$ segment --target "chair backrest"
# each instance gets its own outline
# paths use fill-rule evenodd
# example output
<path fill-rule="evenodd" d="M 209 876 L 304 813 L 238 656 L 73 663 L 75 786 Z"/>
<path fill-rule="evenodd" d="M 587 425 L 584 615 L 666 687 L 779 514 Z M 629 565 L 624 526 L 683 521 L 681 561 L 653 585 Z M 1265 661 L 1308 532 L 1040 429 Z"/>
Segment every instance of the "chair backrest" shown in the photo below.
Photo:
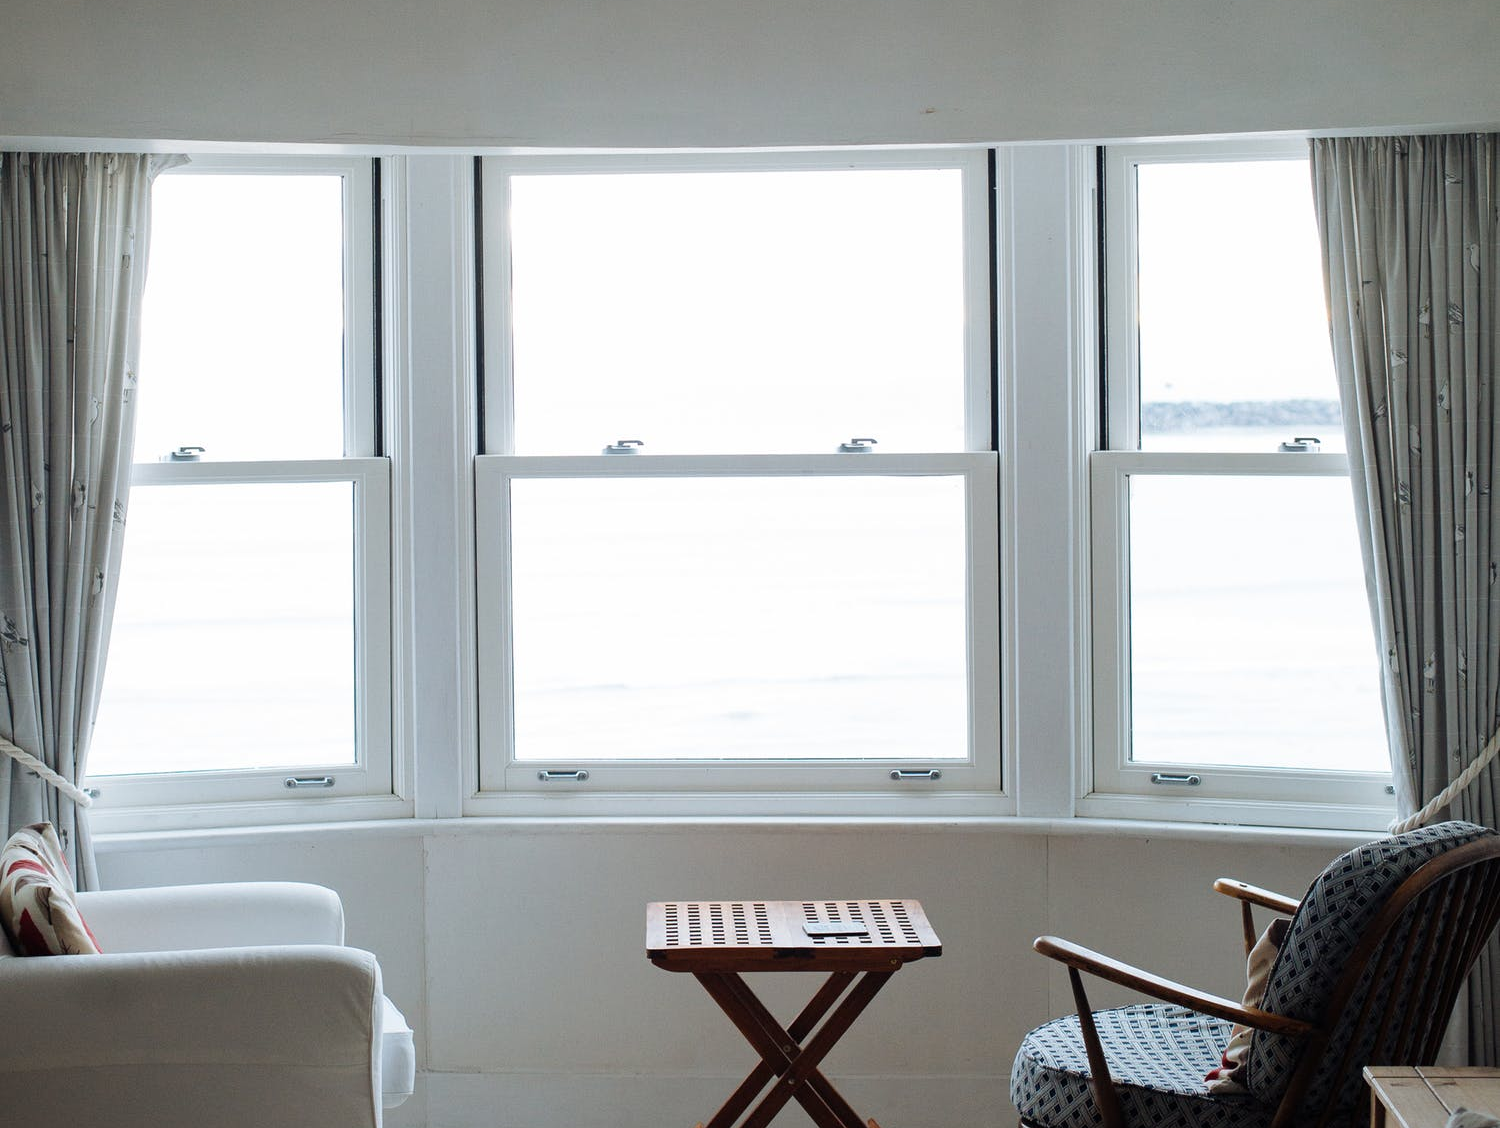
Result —
<path fill-rule="evenodd" d="M 1274 1126 L 1319 1126 L 1354 1122 L 1362 1105 L 1361 1067 L 1372 1064 L 1432 1064 L 1460 987 L 1500 917 L 1500 835 L 1470 823 L 1447 822 L 1367 844 L 1336 859 L 1311 885 L 1290 924 L 1267 983 L 1263 1009 L 1314 1023 L 1319 1033 L 1303 1039 L 1257 1031 L 1246 1063 L 1250 1091 L 1263 1102 L 1278 1107 Z"/>

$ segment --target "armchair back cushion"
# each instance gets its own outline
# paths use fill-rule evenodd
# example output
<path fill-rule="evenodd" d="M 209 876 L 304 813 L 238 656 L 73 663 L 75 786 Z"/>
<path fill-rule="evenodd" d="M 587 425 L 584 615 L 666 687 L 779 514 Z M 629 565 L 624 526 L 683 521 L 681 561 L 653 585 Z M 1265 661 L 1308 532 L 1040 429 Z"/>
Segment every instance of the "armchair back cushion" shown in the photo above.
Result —
<path fill-rule="evenodd" d="M 340 899 L 335 891 L 313 884 L 286 882 L 238 882 L 82 892 L 77 899 L 103 949 L 113 952 L 153 952 L 267 945 L 308 944 L 343 945 L 344 917 Z"/>

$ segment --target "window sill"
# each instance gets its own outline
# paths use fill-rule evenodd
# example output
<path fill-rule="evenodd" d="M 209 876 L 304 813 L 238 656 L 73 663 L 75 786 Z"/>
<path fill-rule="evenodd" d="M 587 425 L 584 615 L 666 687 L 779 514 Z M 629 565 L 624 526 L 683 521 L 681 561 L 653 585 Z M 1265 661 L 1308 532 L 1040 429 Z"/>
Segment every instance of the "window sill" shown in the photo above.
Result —
<path fill-rule="evenodd" d="M 213 847 L 260 846 L 272 839 L 337 839 L 453 837 L 541 833 L 558 834 L 690 835 L 720 827 L 779 835 L 795 829 L 838 835 L 876 832 L 903 834 L 993 834 L 1066 838 L 1155 839 L 1293 847 L 1318 846 L 1337 852 L 1356 847 L 1379 835 L 1370 831 L 1233 825 L 1203 822 L 1087 817 L 1049 818 L 985 815 L 836 816 L 756 815 L 727 816 L 687 815 L 554 815 L 437 819 L 394 818 L 281 825 L 197 827 L 162 830 L 111 830 L 95 836 L 102 853 L 111 854 Z"/>
<path fill-rule="evenodd" d="M 375 824 L 385 820 L 408 821 L 414 810 L 412 802 L 389 796 L 352 796 L 333 798 L 309 796 L 265 801 L 94 808 L 89 817 L 96 840 L 103 841 L 138 835 L 153 839 L 165 832 L 214 832 L 236 827 L 256 835 L 279 829 Z"/>
<path fill-rule="evenodd" d="M 1278 834 L 1289 831 L 1373 833 L 1382 834 L 1395 816 L 1394 804 L 1388 807 L 1345 804 L 1275 802 L 1271 801 L 1213 798 L 1150 796 L 1116 793 L 1092 793 L 1077 800 L 1077 816 L 1087 821 L 1122 822 L 1128 824 L 1149 821 L 1165 826 L 1177 825 L 1220 826 Z"/>

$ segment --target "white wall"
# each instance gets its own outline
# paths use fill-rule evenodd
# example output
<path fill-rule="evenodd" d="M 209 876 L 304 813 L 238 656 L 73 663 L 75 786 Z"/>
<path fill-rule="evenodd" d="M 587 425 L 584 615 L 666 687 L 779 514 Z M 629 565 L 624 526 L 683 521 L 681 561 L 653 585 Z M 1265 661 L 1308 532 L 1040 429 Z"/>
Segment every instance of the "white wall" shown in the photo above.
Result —
<path fill-rule="evenodd" d="M 6 4 L 0 43 L 0 133 L 12 136 L 487 146 L 698 146 L 1071 139 L 1268 130 L 1482 124 L 1500 121 L 1494 76 L 1500 7 L 1491 0 L 1414 4 L 1404 0 L 836 0 L 349 0 L 340 4 L 287 0 L 62 0 Z"/>
<path fill-rule="evenodd" d="M 691 977 L 660 972 L 644 959 L 644 908 L 648 900 L 896 896 L 920 899 L 945 945 L 942 958 L 912 964 L 896 977 L 828 1060 L 828 1070 L 861 1114 L 910 1128 L 1013 1122 L 1007 1095 L 1009 1066 L 1024 1031 L 1073 1008 L 1065 974 L 1029 950 L 1036 934 L 1057 933 L 1236 999 L 1244 986 L 1237 906 L 1209 889 L 1215 876 L 1237 876 L 1296 895 L 1352 837 L 1142 827 L 1104 833 L 1023 820 L 911 824 L 685 823 L 447 820 L 384 825 L 116 839 L 100 848 L 106 887 L 245 879 L 307 879 L 337 888 L 346 906 L 349 942 L 378 954 L 390 993 L 418 1030 L 422 1091 L 390 1123 L 441 1128 L 650 1128 L 705 1120 L 754 1062 L 753 1055 Z M 814 989 L 811 976 L 756 976 L 784 1022 Z M 1100 984 L 1096 1006 L 1127 998 Z M 807 1124 L 799 1110 L 778 1123 Z"/>

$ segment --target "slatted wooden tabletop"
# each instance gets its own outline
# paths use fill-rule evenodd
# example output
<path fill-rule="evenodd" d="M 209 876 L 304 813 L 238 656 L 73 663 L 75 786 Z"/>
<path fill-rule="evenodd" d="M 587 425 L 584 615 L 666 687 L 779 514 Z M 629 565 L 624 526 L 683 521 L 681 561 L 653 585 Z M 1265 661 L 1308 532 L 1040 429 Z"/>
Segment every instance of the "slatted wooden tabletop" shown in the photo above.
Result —
<path fill-rule="evenodd" d="M 942 953 L 941 942 L 929 924 L 919 902 L 912 900 L 812 900 L 804 901 L 709 901 L 650 903 L 647 913 L 647 956 L 662 969 L 685 972 L 850 970 L 888 968 Z"/>
<path fill-rule="evenodd" d="M 1363 1073 L 1372 1093 L 1371 1124 L 1377 1128 L 1443 1128 L 1452 1113 L 1461 1107 L 1500 1118 L 1500 1070 L 1480 1067 L 1411 1067 L 1384 1066 L 1366 1068 Z"/>

